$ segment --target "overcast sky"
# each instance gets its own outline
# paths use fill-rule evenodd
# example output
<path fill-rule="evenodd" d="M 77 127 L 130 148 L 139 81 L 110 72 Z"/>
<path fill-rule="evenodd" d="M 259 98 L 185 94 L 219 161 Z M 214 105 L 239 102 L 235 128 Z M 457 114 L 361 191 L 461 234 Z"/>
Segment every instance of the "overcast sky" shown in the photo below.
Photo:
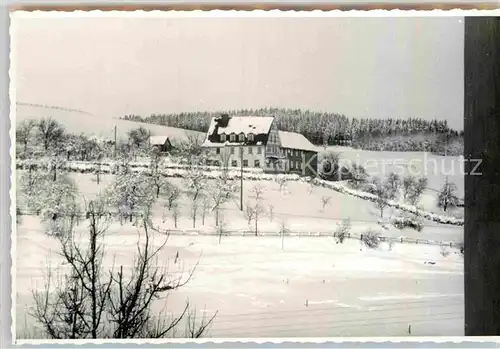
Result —
<path fill-rule="evenodd" d="M 458 18 L 246 18 L 231 19 L 211 18 L 120 18 L 14 19 L 16 25 L 12 40 L 17 50 L 15 55 L 17 100 L 80 109 L 105 117 L 119 117 L 125 115 L 265 107 L 306 108 L 320 111 L 339 112 L 351 117 L 417 117 L 447 119 L 453 128 L 463 128 L 463 20 Z"/>

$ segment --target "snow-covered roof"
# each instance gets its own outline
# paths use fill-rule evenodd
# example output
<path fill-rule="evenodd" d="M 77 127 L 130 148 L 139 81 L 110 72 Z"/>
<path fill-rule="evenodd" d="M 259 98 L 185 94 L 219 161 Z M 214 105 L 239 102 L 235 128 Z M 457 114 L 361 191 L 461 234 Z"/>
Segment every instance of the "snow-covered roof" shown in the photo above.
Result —
<path fill-rule="evenodd" d="M 248 116 L 230 116 L 227 126 L 223 127 L 219 125 L 217 132 L 218 135 L 224 133 L 228 135 L 232 133 L 238 134 L 242 133 L 247 134 L 251 133 L 256 134 L 265 134 L 269 133 L 274 117 Z M 209 129 L 208 134 L 213 134 L 217 124 L 217 120 L 213 118 L 210 125 Z"/>
<path fill-rule="evenodd" d="M 281 147 L 285 148 L 302 150 L 309 151 L 317 152 L 318 151 L 317 147 L 312 144 L 306 137 L 301 134 L 292 132 L 279 131 L 279 136 L 281 144 Z"/>
<path fill-rule="evenodd" d="M 167 142 L 168 138 L 168 136 L 151 136 L 150 139 L 150 144 L 153 145 L 163 145 Z"/>

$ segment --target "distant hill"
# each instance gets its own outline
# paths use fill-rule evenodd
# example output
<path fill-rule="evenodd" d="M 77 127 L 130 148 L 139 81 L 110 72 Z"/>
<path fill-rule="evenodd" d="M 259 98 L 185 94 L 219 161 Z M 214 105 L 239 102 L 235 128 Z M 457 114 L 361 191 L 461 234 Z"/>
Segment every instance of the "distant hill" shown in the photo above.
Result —
<path fill-rule="evenodd" d="M 47 106 L 18 102 L 16 105 L 16 124 L 28 119 L 41 119 L 45 117 L 51 117 L 63 125 L 67 132 L 75 134 L 83 134 L 89 136 L 94 136 L 113 139 L 114 135 L 114 127 L 117 126 L 117 140 L 126 139 L 128 131 L 139 127 L 143 127 L 151 132 L 152 135 L 160 135 L 169 136 L 171 139 L 179 141 L 186 139 L 188 134 L 197 135 L 204 137 L 204 133 L 172 127 L 157 125 L 126 120 L 109 118 L 93 115 L 84 111 L 73 109 L 54 106 Z"/>
<path fill-rule="evenodd" d="M 319 112 L 309 110 L 278 108 L 261 108 L 211 112 L 194 112 L 171 114 L 153 114 L 149 116 L 129 115 L 123 117 L 124 120 L 130 120 L 181 128 L 203 132 L 207 132 L 210 122 L 213 117 L 222 113 L 245 116 L 251 115 L 268 116 L 275 116 L 279 130 L 300 133 L 316 145 L 349 145 L 356 148 L 368 150 L 403 151 L 426 151 L 440 154 L 452 151 L 458 155 L 463 153 L 463 132 L 451 129 L 446 120 L 427 120 L 420 118 L 350 118 L 339 113 Z M 451 148 L 445 152 L 444 148 Z"/>

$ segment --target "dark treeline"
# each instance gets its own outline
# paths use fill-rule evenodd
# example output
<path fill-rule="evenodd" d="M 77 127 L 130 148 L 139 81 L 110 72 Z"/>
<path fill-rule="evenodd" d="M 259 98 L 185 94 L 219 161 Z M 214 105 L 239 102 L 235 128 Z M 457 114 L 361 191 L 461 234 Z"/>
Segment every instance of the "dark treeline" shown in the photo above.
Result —
<path fill-rule="evenodd" d="M 308 110 L 270 108 L 210 112 L 196 112 L 172 114 L 153 114 L 148 117 L 143 117 L 136 115 L 126 115 L 124 119 L 168 126 L 203 132 L 207 132 L 211 118 L 223 113 L 246 116 L 250 115 L 265 116 L 275 116 L 279 130 L 301 133 L 315 145 L 350 145 L 367 150 L 432 151 L 439 152 L 437 143 L 445 143 L 462 138 L 463 133 L 449 128 L 446 120 L 426 120 L 419 118 L 398 119 L 394 118 L 377 119 L 361 118 L 349 118 L 344 115 L 336 113 L 316 112 Z M 393 136 L 404 136 L 396 142 Z M 421 136 L 428 136 L 423 141 Z M 393 140 L 387 143 L 388 138 Z"/>

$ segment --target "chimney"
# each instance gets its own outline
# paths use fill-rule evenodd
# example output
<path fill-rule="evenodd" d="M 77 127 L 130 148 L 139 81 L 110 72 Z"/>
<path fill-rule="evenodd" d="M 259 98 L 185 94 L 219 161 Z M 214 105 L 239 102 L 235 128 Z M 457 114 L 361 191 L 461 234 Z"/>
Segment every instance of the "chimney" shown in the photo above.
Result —
<path fill-rule="evenodd" d="M 229 114 L 221 114 L 219 118 L 218 119 L 218 125 L 221 127 L 227 127 L 227 126 L 229 122 L 229 118 L 230 120 Z"/>

